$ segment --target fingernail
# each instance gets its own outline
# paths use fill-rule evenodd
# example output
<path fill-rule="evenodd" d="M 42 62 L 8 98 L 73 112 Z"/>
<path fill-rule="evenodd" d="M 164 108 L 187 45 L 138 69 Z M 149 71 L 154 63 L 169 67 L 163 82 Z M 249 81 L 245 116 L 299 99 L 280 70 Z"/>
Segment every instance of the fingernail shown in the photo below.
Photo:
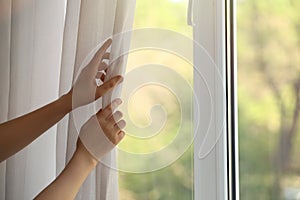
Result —
<path fill-rule="evenodd" d="M 112 39 L 110 38 L 106 41 L 109 43 L 113 42 L 112 41 Z"/>
<path fill-rule="evenodd" d="M 123 82 L 124 78 L 121 76 L 120 75 L 118 82 L 119 83 Z"/>
<path fill-rule="evenodd" d="M 115 99 L 113 103 L 119 105 L 122 103 L 122 100 L 118 98 L 119 99 Z"/>

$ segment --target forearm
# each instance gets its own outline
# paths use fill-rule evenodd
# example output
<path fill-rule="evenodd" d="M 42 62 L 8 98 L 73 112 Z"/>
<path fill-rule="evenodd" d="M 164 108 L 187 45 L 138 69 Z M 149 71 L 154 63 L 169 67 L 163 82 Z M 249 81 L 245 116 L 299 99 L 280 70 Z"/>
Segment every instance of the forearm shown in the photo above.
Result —
<path fill-rule="evenodd" d="M 44 132 L 51 127 L 72 110 L 72 96 L 69 94 L 63 96 L 57 100 L 41 108 L 23 116 L 17 118 L 4 123 L 0 125 L 0 134 L 1 138 L 0 143 L 0 162 L 15 154 L 33 141 L 38 137 Z"/>
<path fill-rule="evenodd" d="M 77 147 L 75 152 L 72 158 L 60 175 L 55 180 L 36 197 L 37 200 L 42 199 L 50 200 L 55 199 L 60 199 L 69 200 L 74 199 L 82 184 L 86 178 L 94 168 L 98 162 L 105 155 L 100 152 L 93 152 L 96 154 L 91 154 L 86 148 L 81 141 L 82 138 L 84 142 L 84 137 L 80 137 L 77 142 Z M 104 149 L 99 149 L 97 150 L 109 152 L 113 148 L 123 139 L 125 134 L 122 129 L 124 128 L 126 124 L 124 120 L 121 120 L 123 114 L 119 111 L 114 112 L 116 107 L 122 103 L 121 99 L 117 99 L 103 109 L 99 110 L 96 115 L 91 117 L 80 130 L 80 135 L 83 136 L 87 134 L 99 144 Z M 100 125 L 99 130 L 94 128 L 94 123 L 98 123 Z M 103 134 L 104 137 L 97 137 L 92 133 L 96 133 L 100 135 Z M 88 143 L 84 144 L 89 147 Z M 93 144 L 91 146 L 95 147 Z M 96 122 L 94 121 L 96 118 Z M 113 145 L 106 145 L 111 144 Z"/>
<path fill-rule="evenodd" d="M 54 181 L 38 195 L 35 199 L 37 200 L 41 199 L 45 200 L 60 199 L 69 200 L 74 199 L 81 186 L 86 178 L 89 174 L 94 168 L 96 166 L 97 162 L 88 152 L 79 140 L 78 147 L 72 158 L 65 168 L 55 181 Z"/>

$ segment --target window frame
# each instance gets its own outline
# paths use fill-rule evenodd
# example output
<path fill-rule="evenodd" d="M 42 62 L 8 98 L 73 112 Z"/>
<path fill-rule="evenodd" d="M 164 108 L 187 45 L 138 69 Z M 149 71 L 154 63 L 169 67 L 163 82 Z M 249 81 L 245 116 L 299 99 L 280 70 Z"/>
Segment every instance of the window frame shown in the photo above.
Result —
<path fill-rule="evenodd" d="M 237 90 L 237 59 L 236 36 L 236 0 L 226 0 L 226 70 L 227 78 L 226 76 L 227 99 L 227 139 L 228 171 L 228 175 L 229 179 L 228 182 L 229 192 L 228 199 L 239 199 L 239 159 L 238 136 L 238 123 Z"/>
<path fill-rule="evenodd" d="M 215 116 L 225 108 L 224 121 L 224 127 L 218 142 L 209 156 L 199 161 L 198 155 L 204 136 L 197 133 L 196 127 L 194 127 L 195 140 L 194 141 L 194 200 L 202 199 L 233 200 L 239 199 L 238 156 L 237 108 L 236 81 L 236 65 L 235 14 L 235 0 L 196 0 L 189 3 L 192 4 L 193 19 L 187 21 L 193 21 L 194 31 L 194 39 L 206 49 L 216 64 L 221 75 L 224 88 L 217 88 L 217 84 L 216 80 L 211 86 L 214 94 L 213 102 L 219 101 L 219 96 L 223 100 L 221 108 L 216 106 L 212 109 L 214 110 L 213 116 Z M 196 97 L 201 98 L 201 91 L 198 87 L 197 81 L 194 72 L 194 91 Z M 197 66 L 201 66 L 201 61 L 197 59 L 197 51 L 194 47 L 194 66 L 197 71 Z M 218 75 L 216 71 L 207 73 L 208 78 L 216 78 Z M 214 137 L 218 137 L 217 129 L 209 131 L 209 134 L 214 134 Z M 194 114 L 194 124 L 198 124 L 199 120 Z M 216 119 L 212 121 L 212 127 L 216 127 L 217 122 Z M 200 107 L 205 109 L 210 105 L 200 104 Z M 198 106 L 197 103 L 194 99 L 194 106 Z M 220 105 L 217 102 L 212 105 Z M 200 127 L 203 122 L 200 121 Z"/>

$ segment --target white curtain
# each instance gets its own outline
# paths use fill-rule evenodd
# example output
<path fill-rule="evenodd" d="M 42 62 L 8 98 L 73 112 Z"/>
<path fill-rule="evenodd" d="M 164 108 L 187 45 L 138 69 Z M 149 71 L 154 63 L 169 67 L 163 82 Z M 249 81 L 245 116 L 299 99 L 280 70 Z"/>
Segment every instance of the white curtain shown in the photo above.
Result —
<path fill-rule="evenodd" d="M 41 1 L 27 0 L 0 0 L 0 93 L 0 123 L 29 112 L 54 100 L 69 90 L 82 62 L 87 54 L 100 43 L 109 37 L 115 37 L 112 35 L 131 29 L 133 21 L 135 0 L 88 0 L 84 1 L 76 0 L 63 1 L 59 0 L 45 0 Z M 61 172 L 73 153 L 78 134 L 75 129 L 72 115 L 67 115 L 58 125 L 51 128 L 30 145 L 15 155 L 0 164 L 0 200 L 12 200 L 31 199 L 45 187 Z M 118 199 L 117 172 L 99 164 L 87 179 L 78 194 L 77 199 Z M 119 55 L 118 51 L 123 51 L 129 46 L 130 40 L 119 37 L 112 44 L 112 57 L 115 58 Z M 121 59 L 117 68 L 113 65 L 107 76 L 119 75 L 124 69 L 126 59 Z M 104 159 L 106 163 L 115 163 L 115 151 Z"/>

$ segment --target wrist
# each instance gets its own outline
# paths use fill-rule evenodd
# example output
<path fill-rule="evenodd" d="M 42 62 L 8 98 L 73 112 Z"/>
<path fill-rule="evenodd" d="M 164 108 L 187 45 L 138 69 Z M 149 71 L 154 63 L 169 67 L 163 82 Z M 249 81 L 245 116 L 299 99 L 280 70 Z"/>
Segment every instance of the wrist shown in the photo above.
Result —
<path fill-rule="evenodd" d="M 63 107 L 63 109 L 66 114 L 72 111 L 72 91 L 71 89 L 68 93 L 60 97 L 61 104 Z"/>
<path fill-rule="evenodd" d="M 77 155 L 83 163 L 86 163 L 84 164 L 90 167 L 93 168 L 97 165 L 98 161 L 91 155 L 81 141 L 80 138 L 78 138 L 77 145 L 76 153 Z"/>

